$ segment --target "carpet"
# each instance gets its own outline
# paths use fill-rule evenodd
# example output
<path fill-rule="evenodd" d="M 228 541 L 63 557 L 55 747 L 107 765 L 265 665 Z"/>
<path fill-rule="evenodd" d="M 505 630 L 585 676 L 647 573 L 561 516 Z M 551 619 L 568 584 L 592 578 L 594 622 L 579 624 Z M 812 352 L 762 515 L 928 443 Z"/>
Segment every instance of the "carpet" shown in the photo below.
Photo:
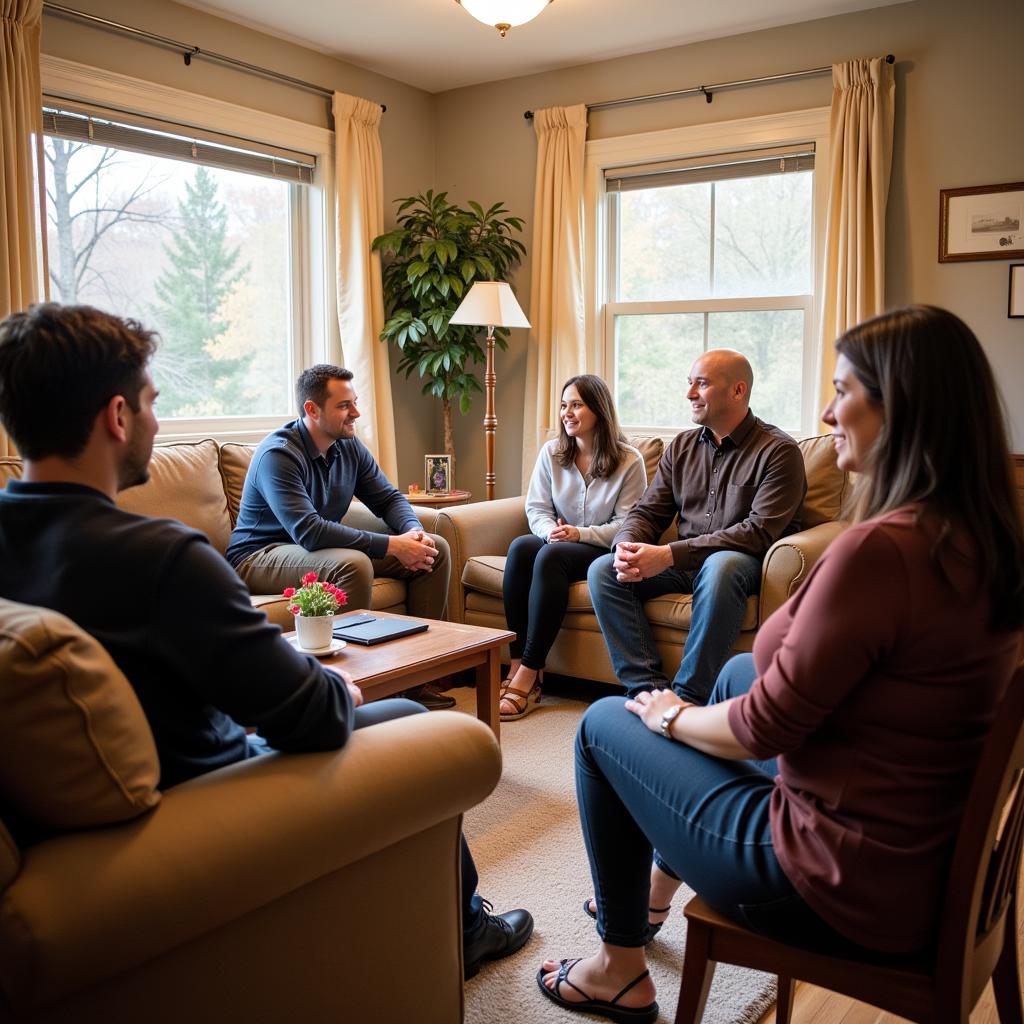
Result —
<path fill-rule="evenodd" d="M 589 1015 L 568 1013 L 552 1005 L 536 990 L 535 975 L 543 959 L 590 955 L 598 941 L 593 921 L 582 913 L 582 902 L 591 892 L 589 870 L 579 824 L 573 774 L 573 741 L 579 719 L 588 704 L 570 696 L 547 696 L 525 720 L 502 724 L 503 774 L 496 791 L 482 804 L 466 814 L 464 828 L 480 872 L 480 891 L 498 913 L 523 906 L 535 916 L 535 933 L 524 949 L 512 957 L 485 965 L 478 976 L 466 983 L 466 1023 L 475 1024 L 553 1024 L 558 1021 L 603 1019 Z M 775 977 L 729 965 L 718 966 L 703 1019 L 704 1024 L 754 1024 L 775 1001 Z M 677 895 L 670 918 L 648 950 L 649 966 L 658 991 L 659 1023 L 674 1020 L 685 941 L 686 922 L 681 910 L 692 894 L 685 886 Z M 475 693 L 465 688 L 450 691 L 461 710 L 475 715 Z"/>

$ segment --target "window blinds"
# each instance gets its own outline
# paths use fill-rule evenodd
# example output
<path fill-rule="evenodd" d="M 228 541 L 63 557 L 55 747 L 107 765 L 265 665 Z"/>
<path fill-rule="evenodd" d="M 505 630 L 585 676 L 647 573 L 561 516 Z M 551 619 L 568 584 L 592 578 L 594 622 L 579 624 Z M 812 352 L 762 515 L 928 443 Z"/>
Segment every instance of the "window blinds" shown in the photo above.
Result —
<path fill-rule="evenodd" d="M 44 96 L 43 111 L 43 130 L 45 134 L 65 139 L 185 161 L 305 184 L 312 184 L 316 163 L 316 156 L 273 146 L 253 140 L 132 114 Z"/>
<path fill-rule="evenodd" d="M 806 143 L 789 146 L 711 155 L 636 165 L 606 168 L 604 174 L 607 192 L 620 192 L 696 183 L 810 170 L 814 167 L 814 143 Z"/>

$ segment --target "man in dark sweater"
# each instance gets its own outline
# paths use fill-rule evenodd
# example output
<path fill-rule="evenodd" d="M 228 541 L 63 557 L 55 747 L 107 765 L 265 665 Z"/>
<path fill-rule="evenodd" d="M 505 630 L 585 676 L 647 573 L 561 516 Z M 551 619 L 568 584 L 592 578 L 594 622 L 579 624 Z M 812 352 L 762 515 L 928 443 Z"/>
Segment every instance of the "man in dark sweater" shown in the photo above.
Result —
<path fill-rule="evenodd" d="M 432 618 L 444 617 L 450 572 L 448 544 L 441 538 L 425 533 L 410 503 L 385 476 L 365 445 L 356 436 L 356 421 L 360 415 L 351 370 L 321 363 L 302 372 L 295 387 L 301 416 L 265 438 L 254 454 L 244 484 L 238 518 L 225 556 L 254 593 L 277 593 L 309 571 L 347 591 L 350 608 L 369 608 L 374 576 L 407 579 L 409 614 Z M 366 532 L 341 523 L 355 496 L 393 532 Z"/>
<path fill-rule="evenodd" d="M 67 616 L 103 644 L 134 687 L 156 740 L 163 788 L 260 753 L 267 746 L 288 753 L 342 748 L 354 729 L 424 710 L 410 701 L 393 700 L 362 706 L 362 693 L 348 676 L 294 650 L 250 601 L 246 587 L 202 534 L 174 521 L 137 516 L 120 510 L 113 501 L 118 491 L 145 482 L 157 424 L 153 406 L 157 393 L 146 368 L 155 348 L 154 335 L 137 324 L 86 307 L 45 304 L 0 321 L 0 419 L 24 457 L 24 476 L 0 492 L 0 597 L 50 608 Z M 503 957 L 523 946 L 533 929 L 526 910 L 491 916 L 476 891 L 476 868 L 463 840 L 463 916 L 466 972 L 475 973 L 483 960 Z M 249 741 L 245 726 L 256 727 L 263 741 Z"/>
<path fill-rule="evenodd" d="M 671 441 L 646 492 L 622 524 L 612 544 L 612 553 L 591 563 L 588 578 L 590 593 L 617 678 L 631 693 L 670 686 L 686 700 L 704 705 L 741 629 L 748 597 L 759 592 L 763 557 L 774 541 L 799 529 L 799 512 L 807 489 L 802 455 L 792 437 L 755 417 L 748 408 L 754 375 L 747 359 L 738 352 L 721 348 L 704 353 L 691 367 L 687 395 L 697 429 L 682 432 Z M 692 593 L 690 626 L 680 667 L 671 684 L 664 672 L 651 625 L 643 610 L 643 602 L 667 593 Z M 659 538 L 677 517 L 676 540 L 662 544 Z"/>

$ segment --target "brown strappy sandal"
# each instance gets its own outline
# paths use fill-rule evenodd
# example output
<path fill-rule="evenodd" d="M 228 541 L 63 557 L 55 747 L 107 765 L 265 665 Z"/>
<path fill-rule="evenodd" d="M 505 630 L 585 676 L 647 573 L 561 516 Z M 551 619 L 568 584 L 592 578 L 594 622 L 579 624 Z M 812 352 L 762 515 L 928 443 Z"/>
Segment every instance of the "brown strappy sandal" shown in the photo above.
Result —
<path fill-rule="evenodd" d="M 541 676 L 539 675 L 529 692 L 522 691 L 511 686 L 508 681 L 502 686 L 499 692 L 499 712 L 501 721 L 509 721 L 524 718 L 539 703 L 542 697 L 542 689 Z M 501 707 L 504 701 L 515 710 L 508 712 Z"/>

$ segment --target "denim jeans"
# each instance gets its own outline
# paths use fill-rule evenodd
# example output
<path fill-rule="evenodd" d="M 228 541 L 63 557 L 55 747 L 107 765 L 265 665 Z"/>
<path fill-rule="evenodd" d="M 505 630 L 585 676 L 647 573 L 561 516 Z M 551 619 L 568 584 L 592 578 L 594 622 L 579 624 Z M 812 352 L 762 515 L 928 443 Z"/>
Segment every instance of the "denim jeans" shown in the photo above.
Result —
<path fill-rule="evenodd" d="M 623 708 L 624 697 L 608 697 L 592 705 L 583 717 L 576 739 L 576 783 L 583 833 L 591 868 L 597 912 L 597 930 L 604 941 L 617 946 L 638 947 L 644 944 L 650 897 L 652 851 L 716 910 L 745 926 L 797 944 L 839 948 L 852 946 L 816 916 L 794 889 L 774 854 L 768 805 L 774 788 L 774 762 L 733 761 L 713 757 L 650 731 L 638 717 Z M 752 655 L 737 655 L 723 669 L 712 698 L 717 701 L 746 692 L 755 677 Z"/>
<path fill-rule="evenodd" d="M 718 676 L 740 632 L 748 597 L 759 592 L 762 567 L 761 560 L 740 552 L 726 551 L 713 553 L 695 573 L 672 568 L 638 583 L 621 583 L 616 581 L 612 553 L 592 563 L 588 573 L 589 591 L 615 673 L 630 695 L 642 690 L 671 687 L 687 701 L 705 704 Z M 660 595 L 679 593 L 692 593 L 691 620 L 680 667 L 672 683 L 664 673 L 652 628 L 643 610 L 643 602 Z"/>
<path fill-rule="evenodd" d="M 461 894 L 463 933 L 464 941 L 468 941 L 481 926 L 484 920 L 482 900 L 477 892 L 478 874 L 472 855 L 464 836 L 460 834 L 461 854 Z M 426 713 L 427 709 L 415 702 L 404 698 L 393 698 L 366 704 L 355 709 L 353 728 L 357 730 L 383 722 L 420 713 Z M 259 734 L 252 734 L 247 737 L 250 757 L 275 752 Z"/>

